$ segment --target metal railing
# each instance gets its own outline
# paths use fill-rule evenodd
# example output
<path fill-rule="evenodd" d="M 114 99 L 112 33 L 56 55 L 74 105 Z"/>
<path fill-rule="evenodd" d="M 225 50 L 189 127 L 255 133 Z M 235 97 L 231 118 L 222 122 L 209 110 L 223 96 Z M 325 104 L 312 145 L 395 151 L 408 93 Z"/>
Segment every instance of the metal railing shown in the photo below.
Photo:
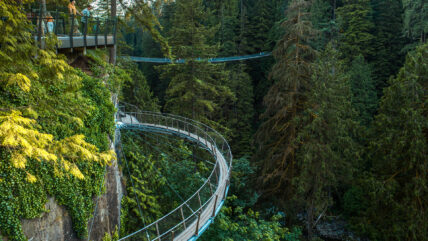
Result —
<path fill-rule="evenodd" d="M 177 135 L 194 140 L 199 144 L 211 152 L 216 161 L 213 169 L 200 188 L 190 197 L 183 203 L 156 221 L 118 240 L 120 240 L 154 240 L 187 240 L 200 234 L 202 227 L 211 223 L 223 204 L 228 191 L 232 161 L 232 154 L 228 143 L 218 132 L 208 126 L 196 121 L 186 118 L 170 114 L 158 113 L 138 110 L 135 106 L 121 103 L 116 118 L 118 129 L 138 129 L 146 131 L 164 132 Z"/>
<path fill-rule="evenodd" d="M 34 26 L 32 33 L 40 47 L 44 47 L 44 39 L 52 35 L 56 35 L 58 39 L 67 44 L 57 46 L 57 48 L 68 48 L 72 49 L 76 47 L 81 47 L 85 48 L 90 47 L 98 47 L 116 44 L 117 18 L 110 18 L 90 17 L 70 14 L 68 11 L 62 8 L 58 9 L 44 11 L 42 5 L 38 8 L 32 8 L 27 10 L 27 18 Z M 75 43 L 79 41 L 79 45 Z"/>

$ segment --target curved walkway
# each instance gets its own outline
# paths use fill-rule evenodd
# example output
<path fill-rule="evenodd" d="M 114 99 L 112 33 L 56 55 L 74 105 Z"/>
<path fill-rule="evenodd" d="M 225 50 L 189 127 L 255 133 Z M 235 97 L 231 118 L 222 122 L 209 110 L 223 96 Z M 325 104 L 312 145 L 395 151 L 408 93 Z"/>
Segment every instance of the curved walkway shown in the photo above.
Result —
<path fill-rule="evenodd" d="M 213 170 L 202 186 L 188 199 L 182 204 L 163 217 L 141 229 L 118 240 L 125 240 L 140 232 L 150 233 L 150 240 L 178 240 L 182 241 L 195 240 L 206 230 L 220 210 L 225 200 L 228 191 L 232 156 L 229 145 L 219 133 L 207 126 L 195 121 L 189 119 L 174 115 L 150 112 L 129 112 L 119 111 L 116 120 L 116 125 L 118 129 L 131 129 L 152 132 L 159 132 L 178 136 L 189 139 L 196 142 L 211 153 L 216 160 Z"/>

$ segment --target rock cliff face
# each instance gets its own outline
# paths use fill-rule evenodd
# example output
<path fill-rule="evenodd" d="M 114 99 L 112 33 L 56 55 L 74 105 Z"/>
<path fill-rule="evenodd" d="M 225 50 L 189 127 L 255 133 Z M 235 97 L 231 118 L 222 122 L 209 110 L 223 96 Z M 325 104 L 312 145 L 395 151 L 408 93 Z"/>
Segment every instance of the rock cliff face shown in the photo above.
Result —
<path fill-rule="evenodd" d="M 89 240 L 97 241 L 102 239 L 106 232 L 113 233 L 116 227 L 120 228 L 120 218 L 121 200 L 123 196 L 123 189 L 121 181 L 121 173 L 116 160 L 111 165 L 107 167 L 105 178 L 105 187 L 106 193 L 97 198 L 93 198 L 96 205 L 96 209 L 93 218 L 89 220 L 88 224 Z M 48 212 L 44 213 L 42 217 L 29 220 L 22 220 L 22 228 L 29 241 L 80 241 L 73 230 L 71 218 L 65 208 L 57 204 L 54 198 L 50 197 L 45 207 Z M 112 101 L 116 106 L 117 102 L 117 94 L 112 94 Z M 114 149 L 114 144 L 111 140 L 111 148 Z"/>
<path fill-rule="evenodd" d="M 90 240 L 101 240 L 106 232 L 112 233 L 117 225 L 119 228 L 120 214 L 120 201 L 123 195 L 120 173 L 116 161 L 112 165 L 107 168 L 105 179 L 105 187 L 106 193 L 100 196 L 97 203 L 97 198 L 93 199 L 97 204 L 94 220 L 90 219 L 88 223 L 89 236 Z M 29 220 L 22 220 L 22 226 L 25 234 L 29 240 L 34 241 L 79 241 L 72 227 L 71 218 L 65 208 L 57 204 L 54 198 L 49 198 L 48 202 L 45 207 L 49 212 L 45 213 L 42 217 Z"/>

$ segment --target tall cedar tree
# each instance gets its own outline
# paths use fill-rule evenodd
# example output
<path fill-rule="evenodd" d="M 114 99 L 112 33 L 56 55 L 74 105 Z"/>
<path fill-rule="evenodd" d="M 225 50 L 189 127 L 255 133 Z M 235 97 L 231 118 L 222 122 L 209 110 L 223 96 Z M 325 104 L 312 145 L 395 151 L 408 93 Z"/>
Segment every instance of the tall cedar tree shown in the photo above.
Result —
<path fill-rule="evenodd" d="M 379 96 L 381 96 L 383 88 L 385 87 L 390 76 L 395 75 L 402 65 L 402 60 L 401 49 L 403 48 L 404 40 L 402 36 L 403 22 L 403 9 L 401 0 L 378 0 L 372 1 L 373 11 L 373 19 L 375 26 L 375 40 L 373 44 L 376 50 L 373 62 L 374 69 L 373 76 L 376 82 L 376 88 Z"/>
<path fill-rule="evenodd" d="M 179 59 L 186 59 L 185 64 L 174 64 L 157 67 L 161 72 L 161 78 L 166 79 L 170 79 L 170 83 L 166 93 L 166 110 L 183 116 L 191 117 L 198 120 L 207 121 L 226 100 L 232 98 L 233 96 L 228 87 L 225 86 L 227 75 L 223 64 L 212 64 L 206 61 L 194 59 L 196 58 L 211 58 L 216 56 L 219 48 L 217 45 L 211 45 L 207 44 L 207 39 L 212 38 L 219 27 L 206 28 L 203 24 L 207 16 L 202 4 L 202 0 L 178 0 L 176 3 L 176 11 L 174 17 L 174 24 L 169 33 L 170 38 L 169 42 L 173 47 L 174 54 Z"/>
<path fill-rule="evenodd" d="M 350 99 L 351 95 L 349 77 L 345 74 L 344 67 L 338 59 L 339 54 L 330 43 L 313 66 L 312 87 L 309 93 L 304 114 L 296 120 L 304 125 L 299 133 L 297 142 L 301 144 L 297 153 L 297 165 L 298 173 L 293 182 L 297 191 L 295 197 L 296 202 L 303 206 L 307 216 L 307 232 L 310 240 L 318 218 L 323 216 L 328 208 L 333 204 L 333 195 L 340 187 L 350 183 L 352 177 L 353 161 L 356 160 L 355 155 L 357 146 L 351 135 L 356 124 L 354 120 L 356 112 L 352 108 Z"/>
<path fill-rule="evenodd" d="M 286 14 L 288 20 L 281 25 L 285 28 L 285 35 L 278 43 L 273 53 L 276 63 L 273 67 L 269 77 L 275 81 L 264 99 L 266 110 L 261 117 L 264 121 L 259 128 L 256 134 L 258 149 L 259 173 L 263 191 L 268 194 L 277 194 L 286 198 L 290 197 L 291 190 L 289 185 L 291 180 L 296 175 L 296 152 L 298 145 L 296 145 L 296 138 L 301 129 L 301 124 L 294 121 L 295 118 L 303 114 L 305 104 L 307 100 L 307 93 L 311 86 L 311 63 L 314 57 L 314 52 L 308 43 L 314 35 L 314 31 L 308 15 L 309 2 L 302 0 L 293 0 L 290 4 Z"/>
<path fill-rule="evenodd" d="M 427 174 L 428 164 L 428 43 L 407 56 L 405 64 L 395 79 L 391 79 L 390 86 L 385 89 L 385 93 L 381 101 L 379 112 L 374 123 L 373 134 L 373 140 L 370 145 L 370 151 L 372 158 L 372 169 L 374 177 L 368 180 L 365 195 L 369 200 L 369 204 L 362 222 L 363 230 L 372 231 L 372 240 L 425 240 L 428 235 L 428 178 Z"/>
<path fill-rule="evenodd" d="M 276 0 L 243 0 L 242 4 L 240 7 L 242 11 L 241 14 L 241 40 L 239 48 L 242 54 L 252 54 L 264 51 L 270 51 L 272 50 L 277 39 L 274 41 L 269 41 L 269 33 L 276 20 L 275 18 L 277 10 L 274 8 Z M 255 108 L 259 116 L 263 111 L 263 99 L 271 86 L 271 82 L 267 79 L 267 75 L 272 65 L 272 58 L 262 58 L 249 61 L 246 62 L 248 72 L 252 78 L 254 88 L 255 104 Z"/>
<path fill-rule="evenodd" d="M 230 63 L 225 66 L 229 74 L 227 85 L 236 96 L 236 100 L 226 103 L 222 108 L 222 119 L 217 121 L 230 129 L 230 143 L 235 157 L 240 157 L 246 154 L 250 156 L 252 152 L 251 139 L 254 132 L 253 127 L 253 122 L 255 114 L 254 104 L 252 79 L 246 72 L 246 65 L 242 63 Z M 241 49 L 238 43 L 240 28 L 240 0 L 228 0 L 219 3 L 220 14 L 217 15 L 217 22 L 221 24 L 219 34 L 221 35 L 219 39 L 221 45 L 220 56 L 232 56 L 240 54 Z M 215 2 L 211 2 L 213 5 Z"/>
<path fill-rule="evenodd" d="M 375 87 L 375 83 L 372 77 L 372 69 L 369 64 L 365 61 L 363 56 L 359 54 L 353 61 L 349 70 L 351 86 L 352 94 L 352 104 L 354 108 L 358 111 L 358 115 L 357 119 L 361 124 L 365 126 L 369 126 L 374 116 L 377 109 L 377 105 L 378 101 L 377 95 Z"/>
<path fill-rule="evenodd" d="M 343 6 L 337 9 L 338 19 L 341 35 L 339 39 L 341 53 L 346 60 L 350 62 L 358 55 L 362 54 L 364 58 L 370 61 L 374 53 L 373 43 L 374 39 L 372 33 L 374 25 L 372 21 L 370 0 L 344 0 Z"/>

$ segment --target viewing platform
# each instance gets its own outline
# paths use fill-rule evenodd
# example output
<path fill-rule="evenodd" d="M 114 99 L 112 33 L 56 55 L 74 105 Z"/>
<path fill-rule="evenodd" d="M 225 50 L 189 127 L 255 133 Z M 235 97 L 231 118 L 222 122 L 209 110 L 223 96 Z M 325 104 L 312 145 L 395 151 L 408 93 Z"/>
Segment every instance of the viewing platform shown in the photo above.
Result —
<path fill-rule="evenodd" d="M 49 7 L 45 10 L 41 6 L 27 9 L 27 17 L 34 27 L 32 33 L 37 46 L 41 48 L 45 48 L 49 38 L 55 36 L 58 41 L 55 46 L 58 51 L 68 51 L 73 52 L 74 49 L 83 50 L 85 51 L 88 48 L 103 48 L 112 47 L 116 44 L 117 18 L 84 16 L 69 14 L 67 8 Z"/>

